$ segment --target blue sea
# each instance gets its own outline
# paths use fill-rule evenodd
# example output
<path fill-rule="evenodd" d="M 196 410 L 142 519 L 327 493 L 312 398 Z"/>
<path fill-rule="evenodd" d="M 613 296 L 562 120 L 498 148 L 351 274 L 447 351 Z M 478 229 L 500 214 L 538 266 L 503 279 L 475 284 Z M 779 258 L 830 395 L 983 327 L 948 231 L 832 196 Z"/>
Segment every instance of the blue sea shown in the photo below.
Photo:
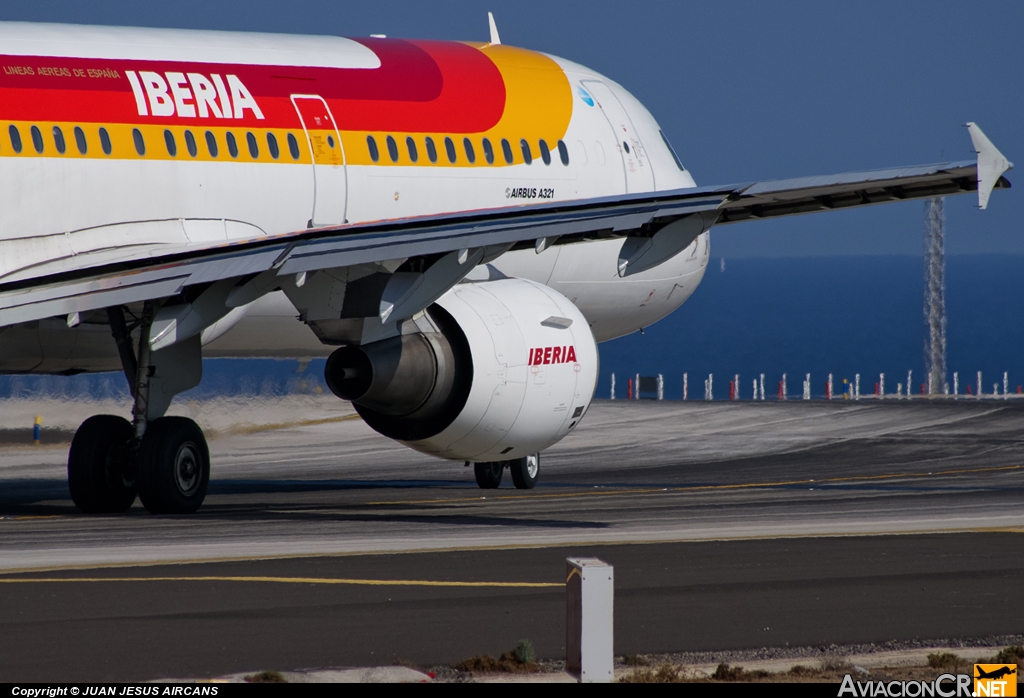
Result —
<path fill-rule="evenodd" d="M 643 331 L 600 345 L 601 369 L 597 397 L 609 397 L 611 373 L 617 375 L 617 398 L 625 397 L 627 378 L 637 375 L 664 375 L 666 400 L 682 398 L 682 373 L 689 374 L 689 399 L 703 398 L 703 381 L 713 373 L 716 399 L 728 397 L 728 381 L 739 373 L 742 398 L 750 397 L 752 380 L 764 372 L 767 397 L 772 398 L 783 373 L 788 374 L 788 394 L 799 397 L 804 374 L 811 373 L 813 395 L 824 396 L 827 374 L 832 372 L 838 392 L 842 379 L 861 374 L 862 392 L 871 392 L 880 372 L 886 374 L 886 392 L 893 392 L 912 370 L 915 394 L 924 377 L 923 261 L 917 256 L 828 257 L 711 259 L 704 281 L 691 298 L 671 316 Z M 948 372 L 959 371 L 961 391 L 982 371 L 986 393 L 1008 372 L 1012 392 L 1024 382 L 1024 256 L 971 255 L 947 257 Z M 303 365 L 296 361 L 260 360 L 210 360 L 205 362 L 203 383 L 184 397 L 248 394 L 271 395 L 325 391 L 322 359 Z M 102 398 L 127 394 L 127 385 L 120 373 L 88 376 L 0 376 L 0 397 L 41 395 Z"/>

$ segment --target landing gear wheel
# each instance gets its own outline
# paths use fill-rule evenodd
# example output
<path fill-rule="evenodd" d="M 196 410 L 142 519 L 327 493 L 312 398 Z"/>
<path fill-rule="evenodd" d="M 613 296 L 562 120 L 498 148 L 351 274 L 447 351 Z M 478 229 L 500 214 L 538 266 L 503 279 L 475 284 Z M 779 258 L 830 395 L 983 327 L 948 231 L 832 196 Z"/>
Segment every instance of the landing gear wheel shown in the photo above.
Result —
<path fill-rule="evenodd" d="M 476 481 L 479 487 L 483 489 L 494 489 L 499 487 L 503 476 L 504 462 L 482 462 L 474 464 L 474 470 Z"/>
<path fill-rule="evenodd" d="M 150 422 L 142 439 L 139 454 L 139 496 L 146 509 L 153 514 L 181 514 L 195 512 L 201 505 L 206 495 L 210 473 L 208 448 L 202 431 L 194 421 L 181 417 L 163 417 Z"/>
<path fill-rule="evenodd" d="M 89 418 L 78 428 L 70 447 L 67 470 L 69 487 L 72 499 L 77 508 L 84 513 L 93 514 L 119 513 L 129 510 L 136 498 L 135 472 L 130 447 L 134 434 L 131 423 L 121 417 L 110 415 L 98 415 Z"/>
<path fill-rule="evenodd" d="M 533 489 L 539 478 L 539 472 L 540 458 L 539 453 L 529 455 L 522 458 L 512 460 L 508 462 L 509 468 L 514 484 L 517 489 Z"/>

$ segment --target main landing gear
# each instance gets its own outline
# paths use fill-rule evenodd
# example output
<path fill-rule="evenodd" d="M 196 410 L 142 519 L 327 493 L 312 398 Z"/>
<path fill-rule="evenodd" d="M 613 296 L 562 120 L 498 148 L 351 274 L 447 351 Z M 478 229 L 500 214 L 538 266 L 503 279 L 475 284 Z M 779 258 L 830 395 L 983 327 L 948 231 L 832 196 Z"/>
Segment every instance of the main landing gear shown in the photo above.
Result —
<path fill-rule="evenodd" d="M 122 308 L 108 309 L 108 315 L 135 401 L 132 422 L 118 416 L 102 415 L 90 417 L 80 426 L 72 442 L 68 462 L 68 482 L 73 502 L 83 513 L 106 514 L 126 512 L 138 496 L 146 509 L 155 514 L 179 514 L 196 512 L 206 496 L 210 472 L 209 450 L 202 431 L 192 419 L 163 416 L 174 394 L 198 384 L 201 373 L 201 350 L 198 336 L 159 352 L 150 352 L 148 340 L 154 309 L 148 302 L 138 325 L 141 329 L 137 361 L 130 340 L 130 334 Z"/>
<path fill-rule="evenodd" d="M 131 423 L 121 417 L 110 415 L 97 415 L 85 420 L 76 433 L 69 452 L 68 479 L 72 500 L 81 512 L 92 514 L 122 513 L 130 508 L 138 495 L 147 510 L 155 514 L 173 514 L 192 513 L 199 508 L 205 498 L 210 472 L 208 448 L 201 429 L 190 419 L 179 417 L 163 417 L 150 422 L 141 440 L 135 439 Z"/>
<path fill-rule="evenodd" d="M 506 461 L 484 462 L 474 463 L 474 473 L 478 486 L 483 489 L 497 489 L 501 482 L 505 468 L 509 469 L 514 484 L 517 489 L 532 489 L 536 484 L 539 478 L 540 453 Z"/>

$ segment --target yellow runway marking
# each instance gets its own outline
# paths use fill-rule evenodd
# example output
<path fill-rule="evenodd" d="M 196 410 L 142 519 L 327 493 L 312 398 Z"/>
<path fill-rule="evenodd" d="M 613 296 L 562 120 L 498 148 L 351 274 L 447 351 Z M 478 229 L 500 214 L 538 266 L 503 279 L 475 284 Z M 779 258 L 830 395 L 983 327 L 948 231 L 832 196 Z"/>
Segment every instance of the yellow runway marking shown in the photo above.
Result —
<path fill-rule="evenodd" d="M 476 582 L 454 581 L 412 580 L 387 580 L 365 579 L 288 577 L 246 576 L 162 576 L 160 577 L 74 577 L 0 578 L 0 584 L 37 583 L 99 583 L 108 582 L 125 583 L 148 582 L 248 582 L 292 584 L 379 586 L 399 586 L 473 588 L 548 588 L 564 586 L 558 583 L 534 582 Z"/>
<path fill-rule="evenodd" d="M 187 558 L 131 562 L 86 563 L 75 565 L 59 565 L 15 568 L 0 570 L 0 583 L 16 583 L 20 581 L 43 581 L 38 578 L 8 579 L 6 575 L 31 574 L 106 569 L 133 569 L 174 566 L 317 559 L 375 556 L 439 554 L 466 552 L 495 552 L 560 548 L 611 547 L 642 545 L 685 544 L 830 538 L 897 537 L 915 535 L 942 535 L 966 533 L 1001 533 L 1024 534 L 1024 526 L 954 526 L 949 528 L 892 530 L 884 531 L 857 530 L 814 533 L 772 533 L 761 535 L 724 535 L 708 537 L 681 536 L 677 537 L 600 540 L 561 540 L 499 545 L 460 545 L 434 548 L 430 547 L 327 552 L 309 552 L 286 554 L 244 555 L 233 557 Z M 437 585 L 451 586 L 474 583 L 430 582 Z M 116 581 L 136 578 L 95 578 L 96 581 Z M 74 578 L 52 578 L 53 582 L 74 581 Z M 149 581 L 160 579 L 153 577 L 140 578 Z M 256 579 L 251 576 L 238 579 Z M 533 583 L 507 583 L 521 585 Z M 503 583 L 478 583 L 483 585 Z M 185 577 L 194 580 L 200 577 Z M 548 583 L 535 583 L 542 586 Z"/>
<path fill-rule="evenodd" d="M 305 426 L 310 426 L 356 420 L 360 418 L 358 414 L 351 414 L 342 416 L 286 422 L 238 427 L 225 430 L 221 433 L 230 435 L 249 434 Z"/>

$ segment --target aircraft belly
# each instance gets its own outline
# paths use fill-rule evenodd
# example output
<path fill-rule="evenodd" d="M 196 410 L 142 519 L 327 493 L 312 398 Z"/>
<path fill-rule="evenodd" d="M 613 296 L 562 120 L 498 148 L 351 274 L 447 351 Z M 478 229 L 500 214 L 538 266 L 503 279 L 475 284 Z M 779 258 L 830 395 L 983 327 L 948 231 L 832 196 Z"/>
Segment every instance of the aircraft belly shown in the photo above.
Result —
<path fill-rule="evenodd" d="M 246 314 L 227 332 L 203 347 L 204 358 L 310 358 L 328 356 L 336 347 L 322 344 L 311 330 L 297 318 L 297 312 L 283 292 L 277 291 L 265 296 L 253 303 Z"/>

